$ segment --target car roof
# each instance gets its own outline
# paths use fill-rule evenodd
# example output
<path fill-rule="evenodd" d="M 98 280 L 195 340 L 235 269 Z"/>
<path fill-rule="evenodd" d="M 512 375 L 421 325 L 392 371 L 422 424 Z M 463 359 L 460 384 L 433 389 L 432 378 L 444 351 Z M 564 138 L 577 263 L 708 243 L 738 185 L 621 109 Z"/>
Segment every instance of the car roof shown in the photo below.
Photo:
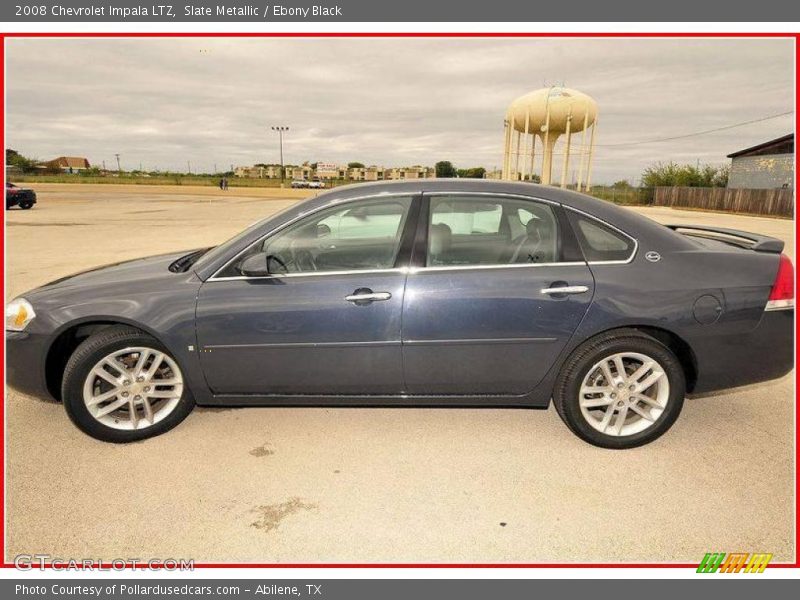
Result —
<path fill-rule="evenodd" d="M 461 178 L 436 178 L 407 181 L 391 181 L 356 183 L 331 189 L 303 203 L 302 210 L 304 212 L 350 198 L 356 198 L 384 193 L 399 194 L 407 193 L 411 194 L 452 192 L 459 193 L 491 193 L 523 196 L 553 202 L 588 214 L 606 222 L 626 232 L 630 229 L 638 230 L 643 227 L 656 235 L 666 234 L 668 238 L 675 238 L 670 230 L 635 212 L 610 202 L 581 193 L 548 185 L 500 180 Z"/>
<path fill-rule="evenodd" d="M 385 193 L 400 194 L 407 193 L 411 194 L 451 192 L 474 193 L 491 193 L 519 195 L 546 200 L 589 212 L 596 210 L 605 212 L 604 207 L 612 206 L 612 212 L 616 212 L 614 205 L 587 195 L 551 186 L 524 182 L 517 182 L 498 180 L 462 178 L 437 178 L 431 179 L 367 182 L 357 183 L 335 188 L 308 201 L 305 208 L 311 208 L 313 204 L 318 206 L 347 199 Z"/>

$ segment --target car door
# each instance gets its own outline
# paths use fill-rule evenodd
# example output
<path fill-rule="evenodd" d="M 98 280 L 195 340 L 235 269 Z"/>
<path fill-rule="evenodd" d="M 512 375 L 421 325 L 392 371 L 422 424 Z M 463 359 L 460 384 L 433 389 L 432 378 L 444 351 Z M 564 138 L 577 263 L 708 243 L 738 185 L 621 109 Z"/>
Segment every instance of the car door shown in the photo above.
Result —
<path fill-rule="evenodd" d="M 532 390 L 551 367 L 587 311 L 594 291 L 594 281 L 560 205 L 513 196 L 457 193 L 425 195 L 415 249 L 423 249 L 425 256 L 414 255 L 414 265 L 407 282 L 402 316 L 404 375 L 407 393 L 426 395 L 521 395 Z"/>
<path fill-rule="evenodd" d="M 411 209 L 416 200 L 408 195 L 386 195 L 344 202 L 307 215 L 258 241 L 203 285 L 198 296 L 196 327 L 201 362 L 209 387 L 216 395 L 387 395 L 403 392 L 400 327 L 406 272 L 400 265 L 403 234 L 413 236 Z M 255 256 L 269 266 L 268 275 L 249 277 L 238 270 L 242 261 Z"/>

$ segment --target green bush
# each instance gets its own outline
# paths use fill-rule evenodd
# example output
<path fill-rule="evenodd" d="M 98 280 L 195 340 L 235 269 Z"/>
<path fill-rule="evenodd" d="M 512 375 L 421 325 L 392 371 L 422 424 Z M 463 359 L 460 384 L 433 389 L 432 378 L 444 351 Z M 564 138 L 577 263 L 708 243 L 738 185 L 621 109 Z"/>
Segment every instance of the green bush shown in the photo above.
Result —
<path fill-rule="evenodd" d="M 728 166 L 721 167 L 709 165 L 693 165 L 689 164 L 679 165 L 673 162 L 667 163 L 658 163 L 644 170 L 641 180 L 642 187 L 676 186 L 695 187 L 726 187 L 728 182 L 729 170 Z"/>

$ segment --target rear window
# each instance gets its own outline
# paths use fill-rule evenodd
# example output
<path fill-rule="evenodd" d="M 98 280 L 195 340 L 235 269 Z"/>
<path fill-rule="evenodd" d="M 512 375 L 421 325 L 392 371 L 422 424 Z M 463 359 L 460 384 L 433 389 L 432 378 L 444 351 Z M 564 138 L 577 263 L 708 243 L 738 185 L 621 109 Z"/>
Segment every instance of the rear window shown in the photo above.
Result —
<path fill-rule="evenodd" d="M 569 211 L 569 217 L 576 232 L 586 260 L 591 262 L 608 261 L 624 261 L 630 258 L 635 248 L 635 243 L 631 238 L 594 219 Z"/>

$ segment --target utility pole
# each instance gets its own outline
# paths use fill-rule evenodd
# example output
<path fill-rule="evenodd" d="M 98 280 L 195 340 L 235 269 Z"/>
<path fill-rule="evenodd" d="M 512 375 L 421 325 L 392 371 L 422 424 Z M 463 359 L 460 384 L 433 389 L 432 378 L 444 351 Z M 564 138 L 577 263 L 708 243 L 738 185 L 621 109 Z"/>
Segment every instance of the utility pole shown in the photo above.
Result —
<path fill-rule="evenodd" d="M 120 154 L 119 153 L 115 153 L 116 160 L 118 167 L 118 175 L 121 174 L 120 158 Z"/>
<path fill-rule="evenodd" d="M 191 165 L 190 161 L 187 160 L 187 164 L 188 174 L 191 174 Z"/>
<path fill-rule="evenodd" d="M 283 156 L 282 141 L 284 132 L 289 130 L 289 126 L 272 126 L 271 129 L 279 133 L 279 146 L 280 154 L 281 176 L 281 186 L 283 187 L 285 177 L 285 173 Z"/>

